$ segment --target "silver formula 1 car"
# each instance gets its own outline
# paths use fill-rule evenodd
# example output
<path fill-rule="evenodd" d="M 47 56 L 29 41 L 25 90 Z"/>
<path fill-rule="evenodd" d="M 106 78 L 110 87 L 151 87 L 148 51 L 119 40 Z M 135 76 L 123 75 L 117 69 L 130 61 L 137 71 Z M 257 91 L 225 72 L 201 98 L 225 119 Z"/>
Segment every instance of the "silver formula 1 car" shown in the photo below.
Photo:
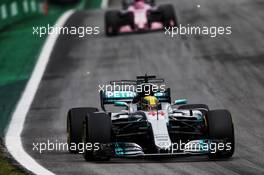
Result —
<path fill-rule="evenodd" d="M 234 133 L 233 124 L 230 112 L 226 110 L 210 110 L 208 106 L 204 104 L 186 104 L 186 99 L 181 99 L 171 102 L 170 89 L 163 86 L 155 86 L 163 83 L 165 79 L 158 79 L 154 76 L 138 76 L 136 80 L 129 80 L 113 81 L 109 83 L 112 85 L 128 85 L 137 86 L 136 90 L 100 91 L 100 96 L 102 112 L 95 108 L 73 108 L 69 110 L 67 118 L 68 145 L 77 144 L 92 145 L 90 149 L 85 149 L 83 153 L 85 160 L 90 161 L 97 160 L 108 160 L 114 157 L 138 157 L 161 156 L 198 155 L 207 155 L 211 158 L 228 158 L 232 156 L 234 152 Z M 105 109 L 112 105 L 123 109 L 118 112 L 112 112 Z M 79 153 L 78 149 L 70 149 L 70 153 Z M 143 91 L 138 91 L 138 87 L 141 87 Z"/>

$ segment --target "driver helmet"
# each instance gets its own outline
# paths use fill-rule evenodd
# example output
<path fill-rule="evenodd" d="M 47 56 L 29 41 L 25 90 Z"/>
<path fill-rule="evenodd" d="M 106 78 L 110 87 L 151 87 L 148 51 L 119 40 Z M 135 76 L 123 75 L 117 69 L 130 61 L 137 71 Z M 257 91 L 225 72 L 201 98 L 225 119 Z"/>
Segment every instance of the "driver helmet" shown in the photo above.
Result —
<path fill-rule="evenodd" d="M 158 100 L 155 96 L 147 96 L 143 98 L 142 103 L 142 110 L 154 110 L 158 108 L 159 101 Z"/>
<path fill-rule="evenodd" d="M 134 2 L 134 6 L 136 9 L 140 9 L 144 8 L 144 3 L 145 5 L 144 1 L 145 2 L 144 0 L 135 0 Z"/>

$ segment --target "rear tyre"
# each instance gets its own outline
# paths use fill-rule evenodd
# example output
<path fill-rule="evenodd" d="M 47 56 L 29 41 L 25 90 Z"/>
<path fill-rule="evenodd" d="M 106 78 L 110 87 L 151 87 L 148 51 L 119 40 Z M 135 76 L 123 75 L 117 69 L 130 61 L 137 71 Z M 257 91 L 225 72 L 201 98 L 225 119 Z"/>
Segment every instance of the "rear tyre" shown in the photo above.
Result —
<path fill-rule="evenodd" d="M 170 4 L 166 4 L 168 5 L 163 5 L 159 7 L 161 11 L 162 15 L 163 23 L 164 27 L 171 27 L 178 26 L 177 19 L 175 14 L 174 7 Z"/>
<path fill-rule="evenodd" d="M 234 135 L 234 131 L 232 119 L 230 112 L 226 110 L 212 110 L 207 113 L 207 118 L 206 116 L 208 127 L 208 135 L 209 139 L 214 140 L 222 140 L 225 145 L 224 149 L 216 149 L 212 150 L 209 154 L 209 158 L 212 159 L 230 158 L 233 155 L 235 147 Z M 228 144 L 229 146 L 226 145 Z"/>
<path fill-rule="evenodd" d="M 96 108 L 73 108 L 68 111 L 67 120 L 67 142 L 69 146 L 69 152 L 72 153 L 77 153 L 80 151 L 77 149 L 71 149 L 71 145 L 76 145 L 76 148 L 78 144 L 82 142 L 82 141 L 83 121 L 88 112 L 89 113 L 97 112 L 99 110 Z"/>
<path fill-rule="evenodd" d="M 83 154 L 86 161 L 103 161 L 108 160 L 112 157 L 109 155 L 105 155 L 103 151 L 104 150 L 100 150 L 100 144 L 109 143 L 111 142 L 111 138 L 112 124 L 111 117 L 105 113 L 89 113 L 86 117 L 84 123 L 83 137 L 83 141 L 85 145 L 89 144 L 93 144 L 93 149 L 90 150 L 86 149 L 84 150 L 84 154 Z"/>
<path fill-rule="evenodd" d="M 133 4 L 133 0 L 122 0 L 122 6 L 124 10 L 128 9 L 129 6 Z"/>
<path fill-rule="evenodd" d="M 205 114 L 209 111 L 209 107 L 205 104 L 185 104 L 187 105 L 182 105 L 178 107 L 178 109 L 182 109 L 185 110 L 185 109 L 189 110 L 194 109 L 199 110 L 204 114 Z"/>
<path fill-rule="evenodd" d="M 134 18 L 134 13 L 130 12 L 129 12 L 125 14 L 125 18 L 124 16 L 122 20 L 124 24 L 123 25 L 129 24 L 128 25 L 132 28 L 133 31 L 135 29 Z"/>
<path fill-rule="evenodd" d="M 118 34 L 119 30 L 119 24 L 120 18 L 119 11 L 114 10 L 112 11 L 107 11 L 105 14 L 105 32 L 107 36 L 114 36 Z"/>

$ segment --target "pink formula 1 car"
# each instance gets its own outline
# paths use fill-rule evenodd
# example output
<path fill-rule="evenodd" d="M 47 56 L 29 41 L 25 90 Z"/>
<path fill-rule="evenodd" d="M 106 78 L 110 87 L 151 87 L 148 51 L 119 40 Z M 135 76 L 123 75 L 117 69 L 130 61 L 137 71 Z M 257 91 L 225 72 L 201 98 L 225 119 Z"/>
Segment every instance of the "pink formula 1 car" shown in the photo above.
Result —
<path fill-rule="evenodd" d="M 159 30 L 163 29 L 165 27 L 170 27 L 177 26 L 177 21 L 174 10 L 173 6 L 169 4 L 164 5 L 156 6 L 154 0 L 123 0 L 122 4 L 123 6 L 123 10 L 111 10 L 106 12 L 105 17 L 105 31 L 107 36 L 112 36 L 116 35 L 120 33 L 127 33 L 144 31 Z"/>

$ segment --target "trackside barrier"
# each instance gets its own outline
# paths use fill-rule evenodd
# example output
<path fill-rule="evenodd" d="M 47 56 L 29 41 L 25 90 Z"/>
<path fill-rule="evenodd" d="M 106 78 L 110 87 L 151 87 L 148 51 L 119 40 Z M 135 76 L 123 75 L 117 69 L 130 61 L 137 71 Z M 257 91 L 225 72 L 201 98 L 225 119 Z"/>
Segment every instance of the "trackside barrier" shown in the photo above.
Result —
<path fill-rule="evenodd" d="M 43 1 L 37 0 L 1 0 L 0 3 L 0 30 L 4 27 L 18 21 L 23 19 L 27 17 L 39 14 L 44 13 L 45 7 L 46 4 L 44 0 Z"/>

